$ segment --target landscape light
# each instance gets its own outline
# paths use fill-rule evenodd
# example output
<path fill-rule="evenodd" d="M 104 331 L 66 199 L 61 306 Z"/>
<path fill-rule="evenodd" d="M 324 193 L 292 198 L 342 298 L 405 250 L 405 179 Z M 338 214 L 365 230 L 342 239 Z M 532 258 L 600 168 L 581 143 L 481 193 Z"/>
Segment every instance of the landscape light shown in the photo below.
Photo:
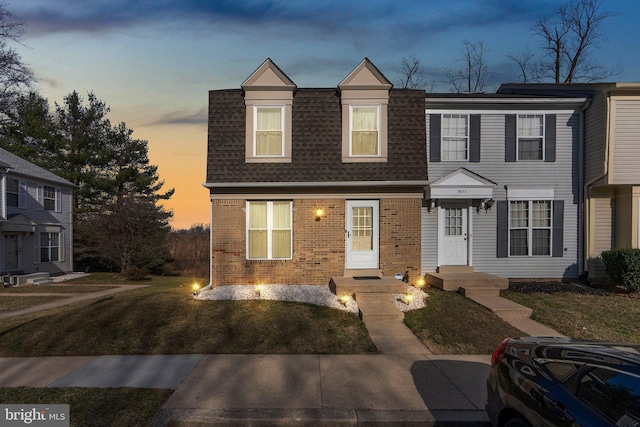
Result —
<path fill-rule="evenodd" d="M 405 294 L 404 302 L 408 305 L 409 304 L 412 302 L 414 297 L 413 296 L 411 293 L 407 293 L 408 294 Z"/>
<path fill-rule="evenodd" d="M 424 287 L 426 283 L 425 279 L 421 277 L 421 278 L 418 279 L 416 285 L 417 288 L 422 288 Z"/>
<path fill-rule="evenodd" d="M 264 289 L 264 285 L 262 284 L 256 284 L 255 289 L 256 294 L 260 297 L 261 295 L 261 293 Z"/>
<path fill-rule="evenodd" d="M 344 294 L 340 299 L 340 303 L 345 306 L 347 305 L 350 299 L 350 296 L 346 294 Z"/>

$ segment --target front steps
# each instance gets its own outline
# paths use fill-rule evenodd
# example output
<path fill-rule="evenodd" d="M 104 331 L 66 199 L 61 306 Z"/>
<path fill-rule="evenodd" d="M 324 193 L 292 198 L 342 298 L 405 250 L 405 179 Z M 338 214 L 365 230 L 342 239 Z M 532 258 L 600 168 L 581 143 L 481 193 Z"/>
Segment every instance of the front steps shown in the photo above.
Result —
<path fill-rule="evenodd" d="M 388 293 L 357 292 L 355 295 L 355 299 L 358 304 L 361 319 L 365 322 L 398 321 L 402 321 L 404 318 L 404 313 L 397 308 L 394 303 L 392 294 Z"/>
<path fill-rule="evenodd" d="M 398 293 L 405 293 L 407 288 L 407 283 L 389 276 L 384 276 L 381 270 L 345 270 L 343 277 L 332 277 L 329 284 L 331 291 L 339 296 L 346 295 L 352 296 L 359 293 L 385 293 L 389 294 Z"/>
<path fill-rule="evenodd" d="M 43 272 L 37 272 L 39 273 L 34 273 L 19 275 L 7 275 L 3 276 L 2 280 L 6 283 L 13 285 L 24 285 L 28 284 L 35 285 L 45 285 L 53 283 L 50 277 L 49 273 Z"/>

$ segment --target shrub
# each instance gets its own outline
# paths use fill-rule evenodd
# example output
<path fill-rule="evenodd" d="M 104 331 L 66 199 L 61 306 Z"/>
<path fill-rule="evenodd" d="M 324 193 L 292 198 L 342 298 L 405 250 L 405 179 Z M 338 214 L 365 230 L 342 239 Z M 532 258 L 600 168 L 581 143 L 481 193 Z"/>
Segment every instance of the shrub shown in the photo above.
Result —
<path fill-rule="evenodd" d="M 601 255 L 604 262 L 606 272 L 613 281 L 626 289 L 637 292 L 640 292 L 640 249 L 637 248 L 633 249 L 628 248 L 624 249 L 615 249 L 608 251 L 604 251 Z"/>
<path fill-rule="evenodd" d="M 142 281 L 147 279 L 149 274 L 149 272 L 147 269 L 134 266 L 127 268 L 124 273 L 128 279 L 128 280 L 137 281 Z"/>

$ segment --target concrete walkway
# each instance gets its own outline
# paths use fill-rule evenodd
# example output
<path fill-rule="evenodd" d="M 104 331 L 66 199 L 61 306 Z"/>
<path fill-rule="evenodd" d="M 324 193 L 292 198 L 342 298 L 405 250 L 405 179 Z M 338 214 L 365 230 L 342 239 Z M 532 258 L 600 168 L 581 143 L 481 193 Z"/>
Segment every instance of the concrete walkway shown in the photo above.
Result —
<path fill-rule="evenodd" d="M 339 426 L 414 425 L 427 426 L 445 423 L 485 426 L 489 425 L 484 408 L 486 396 L 485 382 L 491 356 L 437 356 L 425 355 L 205 355 L 109 356 L 83 357 L 0 358 L 0 386 L 57 387 L 135 387 L 176 389 L 153 422 L 153 426 L 236 425 L 316 425 Z"/>
<path fill-rule="evenodd" d="M 12 310 L 5 311 L 0 313 L 0 320 L 27 314 L 34 313 L 75 303 L 76 302 L 105 297 L 117 293 L 121 292 L 149 286 L 150 285 L 105 285 L 113 288 L 100 291 L 81 293 L 42 293 L 20 294 L 2 293 L 0 297 L 5 298 L 12 298 L 20 296 L 58 296 L 62 298 L 48 303 Z M 46 285 L 49 286 L 64 286 L 62 285 Z M 92 285 L 83 285 L 87 287 Z"/>

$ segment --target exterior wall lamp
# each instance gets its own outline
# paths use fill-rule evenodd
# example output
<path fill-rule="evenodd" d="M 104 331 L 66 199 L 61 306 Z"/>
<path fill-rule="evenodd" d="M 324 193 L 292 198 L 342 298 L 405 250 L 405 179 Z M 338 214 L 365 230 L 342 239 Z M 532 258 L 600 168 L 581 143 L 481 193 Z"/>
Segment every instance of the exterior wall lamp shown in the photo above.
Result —
<path fill-rule="evenodd" d="M 320 221 L 324 213 L 322 209 L 318 208 L 315 212 L 315 221 Z"/>

